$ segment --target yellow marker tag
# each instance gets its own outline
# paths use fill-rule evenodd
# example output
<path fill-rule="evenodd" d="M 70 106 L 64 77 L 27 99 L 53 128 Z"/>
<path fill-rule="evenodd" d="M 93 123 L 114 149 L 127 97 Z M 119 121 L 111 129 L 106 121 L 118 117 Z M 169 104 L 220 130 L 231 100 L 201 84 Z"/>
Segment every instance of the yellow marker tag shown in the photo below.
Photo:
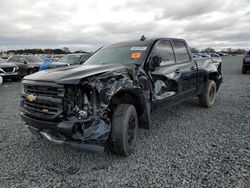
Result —
<path fill-rule="evenodd" d="M 131 59 L 139 59 L 141 57 L 141 53 L 132 53 L 131 55 Z"/>

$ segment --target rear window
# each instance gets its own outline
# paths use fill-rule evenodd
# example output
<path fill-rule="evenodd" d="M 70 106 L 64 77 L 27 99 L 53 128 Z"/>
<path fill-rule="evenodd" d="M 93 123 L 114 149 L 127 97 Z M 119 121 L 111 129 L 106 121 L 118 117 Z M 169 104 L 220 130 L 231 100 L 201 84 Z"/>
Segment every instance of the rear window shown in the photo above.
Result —
<path fill-rule="evenodd" d="M 184 42 L 180 41 L 173 41 L 173 45 L 176 57 L 177 63 L 181 63 L 189 61 L 190 59 L 188 52 L 188 51 Z"/>

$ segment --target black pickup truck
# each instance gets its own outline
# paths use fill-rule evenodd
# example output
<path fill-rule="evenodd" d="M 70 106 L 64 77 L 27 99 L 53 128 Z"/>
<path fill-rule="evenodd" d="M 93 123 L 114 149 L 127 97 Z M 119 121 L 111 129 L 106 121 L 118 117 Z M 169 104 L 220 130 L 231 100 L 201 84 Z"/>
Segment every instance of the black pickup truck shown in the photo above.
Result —
<path fill-rule="evenodd" d="M 65 144 L 74 147 L 92 151 L 103 151 L 107 146 L 117 154 L 127 156 L 134 151 L 139 127 L 148 129 L 150 126 L 152 112 L 162 109 L 181 102 L 191 98 L 198 97 L 202 106 L 206 107 L 210 107 L 214 104 L 217 91 L 222 81 L 221 68 L 221 64 L 214 64 L 211 60 L 201 61 L 194 61 L 187 44 L 183 39 L 161 38 L 148 39 L 142 38 L 140 40 L 118 43 L 107 46 L 99 50 L 82 65 L 56 68 L 56 69 L 36 73 L 25 77 L 22 82 L 21 105 L 21 117 L 31 132 L 48 140 L 58 144 Z"/>

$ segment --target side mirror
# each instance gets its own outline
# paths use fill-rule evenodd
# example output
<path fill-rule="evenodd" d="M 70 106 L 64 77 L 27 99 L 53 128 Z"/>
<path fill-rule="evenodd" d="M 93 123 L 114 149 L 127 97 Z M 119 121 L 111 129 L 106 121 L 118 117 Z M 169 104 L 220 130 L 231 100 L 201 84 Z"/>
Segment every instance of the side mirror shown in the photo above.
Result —
<path fill-rule="evenodd" d="M 149 68 L 152 69 L 153 69 L 160 66 L 161 61 L 162 63 L 162 58 L 160 56 L 154 55 L 156 56 L 151 57 L 149 63 Z"/>
<path fill-rule="evenodd" d="M 27 62 L 25 61 L 23 61 L 23 64 L 27 64 Z"/>

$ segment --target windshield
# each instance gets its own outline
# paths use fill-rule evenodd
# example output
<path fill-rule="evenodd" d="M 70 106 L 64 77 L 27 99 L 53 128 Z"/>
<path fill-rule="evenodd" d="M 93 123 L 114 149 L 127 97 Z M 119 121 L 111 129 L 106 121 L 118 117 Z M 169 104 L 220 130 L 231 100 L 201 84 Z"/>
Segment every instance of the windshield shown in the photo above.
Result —
<path fill-rule="evenodd" d="M 112 45 L 101 49 L 98 51 L 87 60 L 84 64 L 90 65 L 95 64 L 128 64 L 133 64 L 137 63 L 141 61 L 147 47 L 143 46 L 135 47 L 136 46 L 126 45 Z"/>
<path fill-rule="evenodd" d="M 80 59 L 81 55 L 77 55 L 73 54 L 75 55 L 67 55 L 62 57 L 56 62 L 53 63 L 61 63 L 74 64 L 78 63 L 79 59 Z"/>
<path fill-rule="evenodd" d="M 1 58 L 0 59 L 0 63 L 6 63 L 6 61 Z"/>
<path fill-rule="evenodd" d="M 27 56 L 25 57 L 28 62 L 43 62 L 43 59 L 41 57 L 37 56 Z"/>

